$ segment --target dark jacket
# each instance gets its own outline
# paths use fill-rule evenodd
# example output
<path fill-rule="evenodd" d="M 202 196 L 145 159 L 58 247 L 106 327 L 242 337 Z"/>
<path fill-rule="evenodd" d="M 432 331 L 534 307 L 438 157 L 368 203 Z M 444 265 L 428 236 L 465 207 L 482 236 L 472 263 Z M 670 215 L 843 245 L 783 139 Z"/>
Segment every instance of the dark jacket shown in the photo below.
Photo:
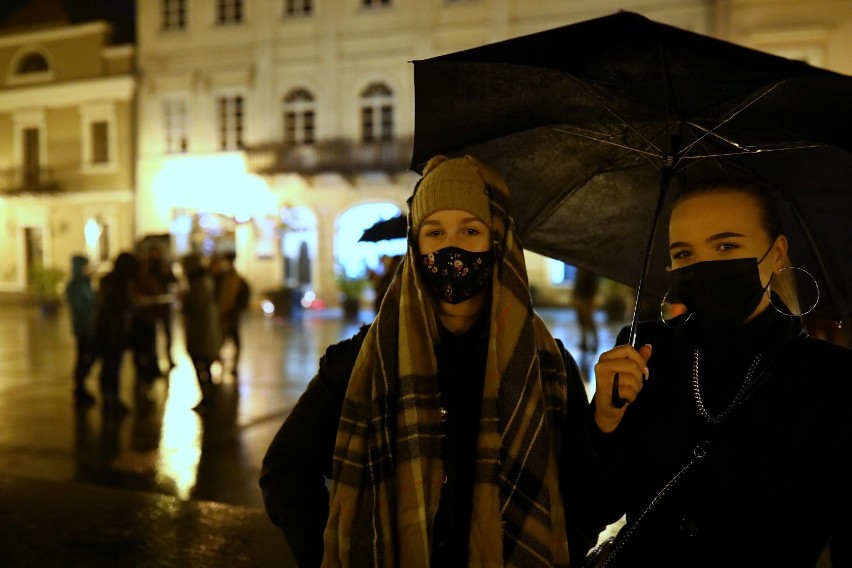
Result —
<path fill-rule="evenodd" d="M 328 348 L 321 360 L 319 370 L 273 440 L 264 458 L 260 481 L 267 513 L 274 524 L 282 529 L 298 565 L 304 568 L 320 565 L 323 553 L 323 533 L 328 515 L 329 494 L 324 478 L 331 478 L 333 453 L 338 424 L 350 374 L 368 326 L 364 326 L 356 336 Z M 433 539 L 433 565 L 459 565 L 442 563 L 466 553 L 470 508 L 464 497 L 456 500 L 453 495 L 470 495 L 473 479 L 472 464 L 461 463 L 456 459 L 476 438 L 470 427 L 478 427 L 476 417 L 453 422 L 453 401 L 446 398 L 446 390 L 442 395 L 442 401 L 450 410 L 449 420 L 443 425 L 445 435 L 444 468 L 448 478 L 436 518 Z M 566 450 L 563 454 L 560 470 L 572 558 L 579 560 L 594 542 L 594 535 L 583 521 L 589 517 L 584 511 L 587 493 L 575 478 L 576 466 L 568 460 L 579 440 L 580 428 L 588 403 L 586 391 L 575 363 L 559 341 L 568 373 L 568 424 L 563 425 Z M 471 351 L 446 352 L 447 344 L 436 352 L 439 362 L 439 384 L 452 361 L 469 366 L 478 364 L 459 360 L 459 353 L 466 353 L 469 360 Z M 481 397 L 481 384 L 473 386 L 480 394 L 455 392 L 456 404 L 472 396 Z M 484 350 L 479 355 L 484 373 Z M 437 550 L 436 546 L 445 543 L 447 550 Z M 459 482 L 448 481 L 451 476 Z"/>
<path fill-rule="evenodd" d="M 134 257 L 128 253 L 121 253 L 116 260 L 114 269 L 101 279 L 96 298 L 95 330 L 97 345 L 100 350 L 122 350 L 128 345 L 135 311 L 136 281 L 138 274 L 138 263 Z"/>
<path fill-rule="evenodd" d="M 658 322 L 639 325 L 637 346 L 651 342 L 650 378 L 614 433 L 603 435 L 594 426 L 594 405 L 587 416 L 583 450 L 587 487 L 599 497 L 596 510 L 600 524 L 613 523 L 626 512 L 628 523 L 639 517 L 665 484 L 690 460 L 699 444 L 707 453 L 644 518 L 610 565 L 615 566 L 759 566 L 812 567 L 831 538 L 834 567 L 850 566 L 852 475 L 852 351 L 804 336 L 799 319 L 782 316 L 770 308 L 750 324 L 759 327 L 758 337 L 716 338 L 726 347 L 717 353 L 703 346 L 715 343 L 690 320 L 674 330 Z M 764 356 L 749 397 L 717 426 L 709 423 L 700 415 L 693 386 L 695 346 L 700 345 L 699 394 L 709 414 L 720 415 L 741 383 L 751 356 L 736 345 L 751 342 Z M 626 329 L 618 340 L 624 343 Z"/>
<path fill-rule="evenodd" d="M 89 276 L 85 274 L 85 269 L 88 264 L 88 258 L 81 256 L 73 256 L 72 261 L 72 276 L 66 287 L 65 292 L 69 305 L 73 332 L 75 336 L 89 337 L 93 335 L 94 327 L 95 296 Z"/>
<path fill-rule="evenodd" d="M 214 292 L 214 281 L 207 271 L 199 268 L 188 272 L 187 276 L 188 288 L 183 300 L 182 308 L 186 349 L 191 358 L 203 360 L 209 363 L 218 359 L 220 342 L 220 332 L 218 314 Z"/>

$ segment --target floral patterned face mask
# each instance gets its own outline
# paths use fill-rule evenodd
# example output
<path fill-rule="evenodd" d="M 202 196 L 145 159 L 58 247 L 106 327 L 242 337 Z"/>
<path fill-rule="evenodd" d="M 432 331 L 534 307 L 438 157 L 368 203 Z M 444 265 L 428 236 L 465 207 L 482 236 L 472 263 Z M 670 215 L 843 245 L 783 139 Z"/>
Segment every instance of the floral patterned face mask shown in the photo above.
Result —
<path fill-rule="evenodd" d="M 493 249 L 482 252 L 473 252 L 455 247 L 446 247 L 429 254 L 420 255 L 421 263 L 421 273 L 426 283 L 438 298 L 451 304 L 457 304 L 467 300 L 476 295 L 490 285 L 493 268 Z"/>

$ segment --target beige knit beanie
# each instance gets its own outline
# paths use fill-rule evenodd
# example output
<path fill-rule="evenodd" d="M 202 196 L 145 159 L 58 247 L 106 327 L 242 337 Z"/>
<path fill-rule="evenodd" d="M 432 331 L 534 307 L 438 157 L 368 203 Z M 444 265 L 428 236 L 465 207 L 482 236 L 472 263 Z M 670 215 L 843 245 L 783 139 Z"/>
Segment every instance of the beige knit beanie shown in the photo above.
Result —
<path fill-rule="evenodd" d="M 434 212 L 441 210 L 461 210 L 471 213 L 490 227 L 492 222 L 490 197 L 483 174 L 480 170 L 486 167 L 471 156 L 451 159 L 443 155 L 438 155 L 429 160 L 423 171 L 423 176 L 413 195 L 410 207 L 413 234 L 416 235 L 423 221 Z"/>

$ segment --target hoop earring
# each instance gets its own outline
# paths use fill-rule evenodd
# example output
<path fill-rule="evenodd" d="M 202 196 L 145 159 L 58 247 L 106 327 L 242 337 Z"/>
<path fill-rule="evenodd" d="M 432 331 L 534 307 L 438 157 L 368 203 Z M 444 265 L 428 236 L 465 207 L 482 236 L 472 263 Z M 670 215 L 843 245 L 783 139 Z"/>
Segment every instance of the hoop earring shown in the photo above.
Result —
<path fill-rule="evenodd" d="M 667 300 L 668 295 L 671 290 L 671 286 L 665 293 L 661 301 L 660 306 L 660 318 L 661 322 L 665 325 L 670 328 L 677 328 L 686 323 L 691 317 L 692 313 L 690 312 L 686 319 L 682 323 L 678 325 L 670 325 L 664 317 L 663 312 L 664 306 Z"/>
<path fill-rule="evenodd" d="M 809 277 L 813 283 L 816 293 L 816 298 L 812 306 L 807 310 L 799 314 L 792 314 L 778 308 L 772 301 L 771 286 L 771 279 L 766 291 L 770 292 L 769 297 L 770 305 L 780 314 L 790 317 L 801 317 L 806 315 L 813 311 L 818 304 L 820 297 L 820 291 L 817 280 L 805 269 L 793 266 L 788 266 L 779 270 L 779 274 L 789 269 L 801 271 Z"/>

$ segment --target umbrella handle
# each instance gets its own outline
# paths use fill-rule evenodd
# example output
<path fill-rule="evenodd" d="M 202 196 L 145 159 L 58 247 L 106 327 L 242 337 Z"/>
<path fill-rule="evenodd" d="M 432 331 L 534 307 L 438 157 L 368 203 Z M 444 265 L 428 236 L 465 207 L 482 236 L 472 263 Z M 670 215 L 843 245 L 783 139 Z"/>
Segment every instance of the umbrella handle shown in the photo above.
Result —
<path fill-rule="evenodd" d="M 619 374 L 615 373 L 613 382 L 611 398 L 612 396 L 612 403 L 614 407 L 619 409 L 625 406 L 627 402 L 627 400 L 620 397 L 618 389 L 619 389 Z"/>
<path fill-rule="evenodd" d="M 673 152 L 666 159 L 661 172 L 660 186 L 644 260 L 643 268 L 636 291 L 636 299 L 631 320 L 628 343 L 635 348 L 638 323 L 638 317 L 640 300 L 646 277 L 650 266 L 653 246 L 666 197 L 674 171 L 674 157 L 677 141 L 673 136 L 672 141 Z M 612 405 L 619 409 L 625 406 L 627 401 L 618 395 L 619 375 L 616 373 L 614 377 L 611 398 Z"/>

